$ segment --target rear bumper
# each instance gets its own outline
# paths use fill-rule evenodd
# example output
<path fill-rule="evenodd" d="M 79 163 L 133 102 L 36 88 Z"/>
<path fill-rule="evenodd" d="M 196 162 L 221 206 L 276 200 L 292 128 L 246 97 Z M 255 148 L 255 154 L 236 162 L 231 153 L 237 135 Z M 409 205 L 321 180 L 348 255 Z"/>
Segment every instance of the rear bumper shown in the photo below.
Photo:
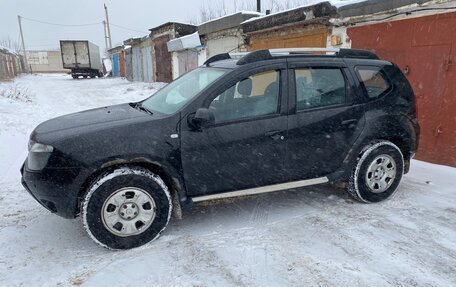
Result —
<path fill-rule="evenodd" d="M 32 171 L 28 170 L 25 162 L 21 169 L 22 178 L 21 181 L 23 186 L 31 195 L 35 199 L 44 207 L 53 213 L 65 218 L 75 218 L 78 212 L 78 197 L 81 184 L 80 179 L 80 169 L 76 168 L 52 169 L 46 168 L 41 171 Z"/>

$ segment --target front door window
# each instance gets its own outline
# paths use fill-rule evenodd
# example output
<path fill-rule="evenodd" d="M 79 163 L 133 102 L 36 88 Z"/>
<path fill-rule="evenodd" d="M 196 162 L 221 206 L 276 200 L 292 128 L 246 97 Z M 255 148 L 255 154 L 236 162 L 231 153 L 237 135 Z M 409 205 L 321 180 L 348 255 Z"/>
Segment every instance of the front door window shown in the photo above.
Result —
<path fill-rule="evenodd" d="M 268 71 L 261 73 L 255 74 L 244 79 L 238 82 L 216 97 L 211 103 L 209 107 L 214 113 L 216 123 L 242 119 L 278 113 L 280 88 L 278 71 Z"/>

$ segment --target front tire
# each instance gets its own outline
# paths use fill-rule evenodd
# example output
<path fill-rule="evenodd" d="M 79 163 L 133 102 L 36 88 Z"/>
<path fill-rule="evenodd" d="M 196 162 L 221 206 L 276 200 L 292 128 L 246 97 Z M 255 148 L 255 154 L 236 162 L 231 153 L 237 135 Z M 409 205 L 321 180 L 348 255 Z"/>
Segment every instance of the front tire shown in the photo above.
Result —
<path fill-rule="evenodd" d="M 166 185 L 160 177 L 143 168 L 135 167 L 122 167 L 101 176 L 92 184 L 84 198 L 82 209 L 82 218 L 85 229 L 93 240 L 101 246 L 112 249 L 128 249 L 137 247 L 156 239 L 168 224 L 172 211 L 172 201 L 170 193 Z"/>
<path fill-rule="evenodd" d="M 348 187 L 348 191 L 351 196 L 357 200 L 366 203 L 373 203 L 382 201 L 391 197 L 396 191 L 404 173 L 404 159 L 401 150 L 395 145 L 388 141 L 379 141 L 368 146 L 363 149 L 358 158 L 349 180 Z"/>

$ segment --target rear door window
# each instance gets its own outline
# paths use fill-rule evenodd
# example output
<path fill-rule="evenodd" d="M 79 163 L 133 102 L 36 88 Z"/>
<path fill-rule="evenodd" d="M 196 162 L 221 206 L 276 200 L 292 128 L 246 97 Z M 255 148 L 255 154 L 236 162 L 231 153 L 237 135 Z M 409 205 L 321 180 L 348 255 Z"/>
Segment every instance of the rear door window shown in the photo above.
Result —
<path fill-rule="evenodd" d="M 345 104 L 346 100 L 346 84 L 344 76 L 340 68 L 299 68 L 295 69 L 295 73 L 297 111 L 323 107 Z"/>
<path fill-rule="evenodd" d="M 355 68 L 359 78 L 359 79 L 366 94 L 369 98 L 374 99 L 379 97 L 383 95 L 390 90 L 391 86 L 389 82 L 385 76 L 381 71 L 381 67 L 369 66 L 359 66 Z"/>

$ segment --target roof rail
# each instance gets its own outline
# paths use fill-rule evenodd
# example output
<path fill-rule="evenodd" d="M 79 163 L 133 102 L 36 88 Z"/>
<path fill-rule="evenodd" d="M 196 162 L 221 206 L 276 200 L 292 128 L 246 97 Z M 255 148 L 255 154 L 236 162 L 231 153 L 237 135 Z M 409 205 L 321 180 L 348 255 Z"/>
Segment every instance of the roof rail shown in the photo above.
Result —
<path fill-rule="evenodd" d="M 242 65 L 259 61 L 268 60 L 273 58 L 273 57 L 269 50 L 260 50 L 256 51 L 249 53 L 240 59 L 237 63 L 237 65 Z"/>
<path fill-rule="evenodd" d="M 232 59 L 229 53 L 225 53 L 221 54 L 218 54 L 211 57 L 204 62 L 203 65 L 205 65 L 209 66 L 209 64 L 215 62 L 223 60 Z"/>
<path fill-rule="evenodd" d="M 270 53 L 273 54 L 305 54 L 322 52 L 329 53 L 337 53 L 342 49 L 338 48 L 285 48 L 281 49 L 269 49 Z"/>
<path fill-rule="evenodd" d="M 380 59 L 376 54 L 372 52 L 367 50 L 351 49 L 340 49 L 340 50 L 337 54 L 338 57 L 345 58 L 350 58 L 369 59 L 378 60 Z"/>
<path fill-rule="evenodd" d="M 335 48 L 286 48 L 280 49 L 259 50 L 251 52 L 231 53 L 218 54 L 208 59 L 203 65 L 208 65 L 211 63 L 222 60 L 233 59 L 239 59 L 236 65 L 242 65 L 255 62 L 273 59 L 274 56 L 293 55 L 311 55 L 318 56 L 319 54 L 314 53 L 325 53 L 322 55 L 330 55 L 335 57 L 344 58 L 371 59 L 377 60 L 380 58 L 375 53 L 365 50 Z"/>

